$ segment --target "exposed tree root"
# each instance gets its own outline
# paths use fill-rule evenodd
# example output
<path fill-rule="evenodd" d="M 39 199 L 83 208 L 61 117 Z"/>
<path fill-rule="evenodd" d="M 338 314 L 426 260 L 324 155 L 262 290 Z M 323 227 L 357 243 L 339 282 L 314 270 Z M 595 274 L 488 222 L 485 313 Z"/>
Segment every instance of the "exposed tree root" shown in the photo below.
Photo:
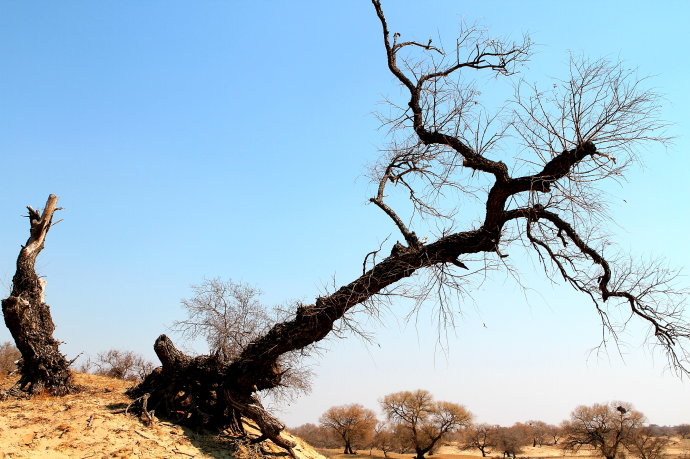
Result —
<path fill-rule="evenodd" d="M 245 434 L 242 422 L 243 417 L 254 422 L 261 432 L 263 437 L 283 448 L 294 458 L 292 450 L 295 444 L 281 437 L 280 433 L 285 426 L 263 408 L 259 400 L 252 392 L 232 387 L 228 382 L 233 378 L 227 378 L 227 364 L 223 364 L 217 356 L 213 355 L 192 358 L 179 351 L 167 336 L 161 335 L 156 341 L 154 348 L 162 364 L 151 373 L 138 385 L 128 390 L 127 394 L 136 400 L 131 409 L 141 415 L 145 415 L 149 410 L 153 410 L 177 423 L 197 429 L 222 430 L 229 429 L 236 433 Z M 146 406 L 142 403 L 146 399 Z"/>

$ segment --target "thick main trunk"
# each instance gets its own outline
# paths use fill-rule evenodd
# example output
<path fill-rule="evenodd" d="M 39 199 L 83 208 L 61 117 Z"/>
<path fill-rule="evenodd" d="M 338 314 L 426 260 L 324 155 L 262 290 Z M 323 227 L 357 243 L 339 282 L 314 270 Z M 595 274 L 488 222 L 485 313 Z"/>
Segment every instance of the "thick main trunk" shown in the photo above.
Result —
<path fill-rule="evenodd" d="M 387 287 L 413 274 L 420 269 L 442 263 L 453 263 L 459 255 L 493 250 L 499 235 L 483 229 L 453 234 L 420 248 L 407 248 L 399 254 L 389 256 L 349 284 L 345 285 L 330 295 L 317 298 L 313 305 L 299 307 L 293 320 L 277 324 L 262 337 L 248 345 L 237 359 L 230 366 L 227 376 L 234 379 L 233 384 L 239 387 L 265 389 L 275 387 L 279 382 L 280 374 L 276 372 L 277 359 L 285 353 L 301 349 L 319 341 L 329 334 L 335 322 L 343 317 L 348 310 L 372 297 Z"/>
<path fill-rule="evenodd" d="M 350 309 L 375 295 L 385 288 L 423 268 L 439 263 L 452 262 L 461 254 L 492 250 L 495 246 L 498 235 L 483 229 L 446 236 L 434 243 L 417 248 L 407 248 L 383 260 L 357 279 L 328 296 L 318 298 L 313 305 L 299 307 L 293 319 L 277 324 L 262 337 L 249 344 L 238 358 L 226 365 L 215 356 L 188 357 L 179 352 L 164 334 L 159 337 L 154 346 L 162 365 L 148 376 L 141 384 L 129 391 L 129 395 L 136 398 L 149 394 L 147 399 L 148 407 L 177 421 L 191 426 L 221 429 L 234 426 L 241 430 L 239 418 L 243 416 L 252 420 L 257 424 L 265 437 L 290 451 L 293 445 L 279 435 L 284 426 L 265 410 L 254 395 L 258 391 L 281 386 L 282 372 L 277 360 L 285 353 L 301 349 L 319 341 L 331 332 L 334 324 Z"/>
<path fill-rule="evenodd" d="M 35 273 L 35 262 L 38 255 L 43 248 L 46 235 L 52 223 L 53 214 L 56 209 L 57 197 L 50 194 L 42 214 L 29 207 L 30 237 L 18 255 L 16 272 L 13 278 L 13 287 L 10 296 L 2 301 L 2 310 L 6 326 L 10 331 L 22 356 L 19 369 L 21 377 L 17 385 L 20 389 L 30 394 L 37 394 L 46 390 L 55 395 L 63 395 L 73 392 L 77 389 L 69 368 L 69 363 L 63 354 L 58 351 L 59 342 L 53 338 L 54 324 L 51 317 L 50 308 L 44 301 L 45 282 Z"/>

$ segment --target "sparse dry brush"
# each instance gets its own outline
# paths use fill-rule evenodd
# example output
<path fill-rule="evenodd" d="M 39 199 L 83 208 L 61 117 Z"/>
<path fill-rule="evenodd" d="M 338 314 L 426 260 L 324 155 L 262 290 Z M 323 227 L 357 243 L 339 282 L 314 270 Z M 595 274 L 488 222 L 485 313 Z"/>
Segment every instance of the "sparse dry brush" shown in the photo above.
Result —
<path fill-rule="evenodd" d="M 87 362 L 83 369 L 88 371 L 92 369 L 94 374 L 130 381 L 140 381 L 155 368 L 155 365 L 140 355 L 131 351 L 124 351 L 112 349 L 105 352 L 98 353 L 95 360 Z"/>

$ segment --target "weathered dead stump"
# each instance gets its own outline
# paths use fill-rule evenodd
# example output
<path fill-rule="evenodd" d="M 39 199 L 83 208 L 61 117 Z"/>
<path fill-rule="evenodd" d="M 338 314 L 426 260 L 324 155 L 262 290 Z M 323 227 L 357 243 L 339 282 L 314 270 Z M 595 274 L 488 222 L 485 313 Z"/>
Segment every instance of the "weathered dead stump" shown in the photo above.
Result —
<path fill-rule="evenodd" d="M 51 317 L 50 308 L 44 301 L 45 281 L 35 273 L 35 262 L 38 255 L 44 247 L 45 238 L 51 226 L 58 198 L 51 193 L 42 212 L 28 206 L 30 225 L 30 237 L 19 253 L 16 271 L 10 296 L 2 301 L 2 309 L 6 326 L 10 331 L 22 356 L 19 367 L 21 377 L 15 388 L 29 394 L 37 394 L 46 390 L 54 395 L 63 395 L 77 391 L 77 387 L 69 370 L 70 363 L 58 349 L 59 342 L 53 338 L 54 324 Z"/>
<path fill-rule="evenodd" d="M 269 440 L 288 451 L 292 455 L 293 443 L 281 437 L 280 432 L 285 428 L 280 422 L 264 409 L 259 400 L 253 393 L 255 388 L 242 388 L 232 383 L 234 379 L 228 372 L 232 365 L 225 363 L 216 355 L 208 355 L 191 358 L 180 352 L 166 335 L 161 335 L 154 344 L 154 349 L 162 365 L 149 374 L 140 384 L 128 390 L 127 394 L 134 399 L 146 400 L 146 408 L 139 402 L 134 405 L 135 411 L 154 410 L 175 422 L 196 429 L 222 430 L 229 429 L 236 433 L 245 434 L 242 422 L 243 417 L 254 422 L 263 434 L 256 441 Z"/>

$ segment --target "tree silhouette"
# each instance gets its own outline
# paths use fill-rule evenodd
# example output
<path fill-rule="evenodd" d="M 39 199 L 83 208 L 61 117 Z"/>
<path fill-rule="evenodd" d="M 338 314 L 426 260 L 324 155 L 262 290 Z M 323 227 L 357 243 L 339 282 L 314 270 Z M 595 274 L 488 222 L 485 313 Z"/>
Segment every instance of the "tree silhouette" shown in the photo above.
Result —
<path fill-rule="evenodd" d="M 280 358 L 287 353 L 304 352 L 327 336 L 354 311 L 362 309 L 376 315 L 381 302 L 397 294 L 414 297 L 419 303 L 433 297 L 443 323 L 453 319 L 451 296 L 456 292 L 472 292 L 473 281 L 481 282 L 490 268 L 512 272 L 508 250 L 519 244 L 538 258 L 551 280 L 562 280 L 591 300 L 604 328 L 614 339 L 628 320 L 617 324 L 608 312 L 624 310 L 633 318 L 647 324 L 675 370 L 688 372 L 687 344 L 690 328 L 683 315 L 684 290 L 676 288 L 677 273 L 660 262 L 637 264 L 613 251 L 614 241 L 601 230 L 607 214 L 599 185 L 625 176 L 641 149 L 653 143 L 666 143 L 664 123 L 658 119 L 660 98 L 623 65 L 602 60 L 572 59 L 567 77 L 543 89 L 517 81 L 514 97 L 501 114 L 488 114 L 477 101 L 479 94 L 473 83 L 478 78 L 512 78 L 530 55 L 531 43 L 528 37 L 515 42 L 489 36 L 479 27 L 464 27 L 448 51 L 440 44 L 403 39 L 400 33 L 391 34 L 380 0 L 371 0 L 381 27 L 386 65 L 404 93 L 402 102 L 391 101 L 390 112 L 381 119 L 391 132 L 391 142 L 369 172 L 376 189 L 370 201 L 388 216 L 402 237 L 385 254 L 381 248 L 363 256 L 363 273 L 351 282 L 296 308 L 294 315 L 250 342 L 228 363 L 214 355 L 191 358 L 182 354 L 164 334 L 157 339 L 154 348 L 163 365 L 130 393 L 133 397 L 148 395 L 148 405 L 195 426 L 241 428 L 240 416 L 254 420 L 266 437 L 289 449 L 293 445 L 279 436 L 283 425 L 262 407 L 255 393 L 281 385 L 285 371 Z M 479 203 L 480 217 L 466 219 L 452 209 L 468 199 Z M 419 215 L 432 222 L 439 234 L 419 238 L 413 225 Z M 410 219 L 388 197 L 395 189 L 401 189 L 409 200 Z M 415 291 L 395 289 L 414 274 L 427 275 Z"/>

